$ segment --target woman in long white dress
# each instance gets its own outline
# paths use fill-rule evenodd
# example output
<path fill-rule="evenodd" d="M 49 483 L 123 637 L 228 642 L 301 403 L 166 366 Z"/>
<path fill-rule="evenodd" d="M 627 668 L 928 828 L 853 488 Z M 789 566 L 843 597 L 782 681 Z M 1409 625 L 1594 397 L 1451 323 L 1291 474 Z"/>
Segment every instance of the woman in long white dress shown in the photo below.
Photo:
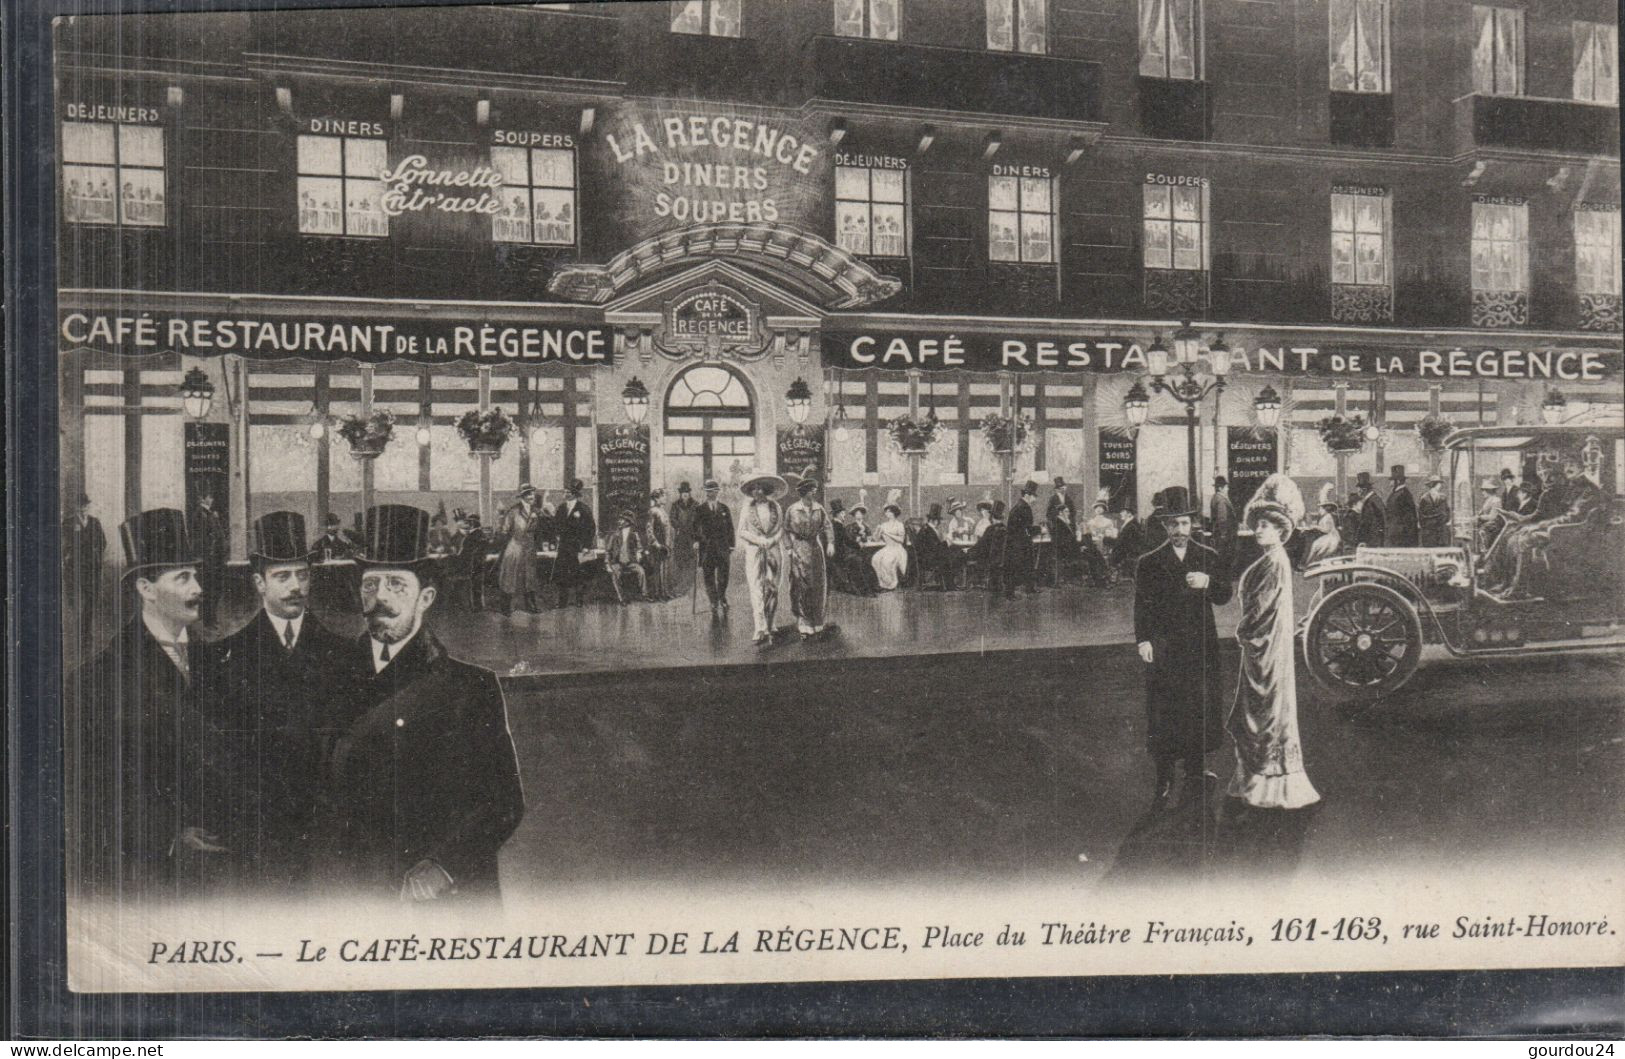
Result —
<path fill-rule="evenodd" d="M 901 517 L 901 509 L 894 505 L 887 505 L 884 509 L 885 519 L 877 529 L 875 536 L 883 543 L 870 560 L 881 590 L 895 590 L 908 569 L 908 554 L 906 548 L 907 532 Z"/>
<path fill-rule="evenodd" d="M 1226 725 L 1235 745 L 1236 765 L 1227 793 L 1254 809 L 1299 809 L 1321 800 L 1304 769 L 1298 725 L 1295 679 L 1295 622 L 1292 567 L 1284 545 L 1303 509 L 1295 484 L 1281 474 L 1268 479 L 1248 505 L 1243 518 L 1264 553 L 1242 573 L 1237 586 L 1242 612 L 1236 634 L 1241 650 L 1238 688 Z"/>

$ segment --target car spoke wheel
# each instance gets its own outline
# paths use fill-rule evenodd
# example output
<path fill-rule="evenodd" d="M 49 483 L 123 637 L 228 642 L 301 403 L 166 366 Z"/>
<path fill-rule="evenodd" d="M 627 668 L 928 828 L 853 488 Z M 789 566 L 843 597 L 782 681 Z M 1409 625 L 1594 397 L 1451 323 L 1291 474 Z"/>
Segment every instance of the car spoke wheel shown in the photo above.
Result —
<path fill-rule="evenodd" d="M 1306 664 L 1319 684 L 1343 698 L 1375 699 L 1393 693 L 1409 679 L 1419 663 L 1422 645 L 1421 622 L 1414 606 L 1396 590 L 1380 584 L 1365 582 L 1341 587 L 1323 597 L 1307 623 L 1303 645 Z"/>

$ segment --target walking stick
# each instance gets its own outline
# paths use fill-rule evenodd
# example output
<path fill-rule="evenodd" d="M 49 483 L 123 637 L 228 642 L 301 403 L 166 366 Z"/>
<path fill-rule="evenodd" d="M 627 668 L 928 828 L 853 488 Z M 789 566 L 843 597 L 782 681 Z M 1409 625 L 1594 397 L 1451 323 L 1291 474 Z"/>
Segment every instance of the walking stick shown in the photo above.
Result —
<path fill-rule="evenodd" d="M 691 617 L 697 615 L 697 598 L 701 573 L 697 551 L 696 549 L 694 568 L 694 579 L 691 589 Z"/>

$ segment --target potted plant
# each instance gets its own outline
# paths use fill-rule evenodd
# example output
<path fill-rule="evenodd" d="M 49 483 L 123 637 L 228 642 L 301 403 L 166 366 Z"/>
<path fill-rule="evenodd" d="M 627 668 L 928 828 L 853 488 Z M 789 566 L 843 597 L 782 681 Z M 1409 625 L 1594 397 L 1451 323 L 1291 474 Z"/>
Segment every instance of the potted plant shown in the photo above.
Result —
<path fill-rule="evenodd" d="M 1364 446 L 1369 436 L 1368 427 L 1363 416 L 1357 413 L 1349 416 L 1334 415 L 1322 418 L 1316 426 L 1324 445 L 1333 453 L 1344 453 L 1358 451 Z"/>
<path fill-rule="evenodd" d="M 940 434 L 940 422 L 933 413 L 922 416 L 899 416 L 887 422 L 887 429 L 891 442 L 895 449 L 905 454 L 925 452 Z"/>
<path fill-rule="evenodd" d="M 369 415 L 353 414 L 342 417 L 337 427 L 337 433 L 348 442 L 352 456 L 358 459 L 372 459 L 378 457 L 393 437 L 395 415 L 387 410 L 376 410 Z"/>
<path fill-rule="evenodd" d="M 987 415 L 980 423 L 980 429 L 984 439 L 996 454 L 1007 454 L 1023 450 L 1031 438 L 1034 428 L 1031 418 L 1024 416 L 995 414 Z"/>
<path fill-rule="evenodd" d="M 1445 438 L 1453 431 L 1454 426 L 1445 416 L 1429 412 L 1416 426 L 1417 433 L 1425 449 L 1431 452 L 1436 452 L 1442 449 Z"/>
<path fill-rule="evenodd" d="M 497 456 L 515 429 L 514 421 L 501 408 L 493 408 L 487 411 L 470 410 L 460 417 L 457 423 L 458 431 L 470 448 L 472 454 Z"/>

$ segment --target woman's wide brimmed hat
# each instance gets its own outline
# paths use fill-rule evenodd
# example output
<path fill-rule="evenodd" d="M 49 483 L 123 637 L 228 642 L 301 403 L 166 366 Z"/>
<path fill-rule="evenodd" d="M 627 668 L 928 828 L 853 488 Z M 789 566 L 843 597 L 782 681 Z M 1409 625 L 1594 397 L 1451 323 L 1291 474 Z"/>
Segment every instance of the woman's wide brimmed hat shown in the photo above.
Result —
<path fill-rule="evenodd" d="M 1248 505 L 1246 523 L 1249 528 L 1255 528 L 1260 521 L 1267 521 L 1275 525 L 1280 532 L 1283 543 L 1289 538 L 1294 530 L 1294 519 L 1283 505 L 1267 501 Z"/>
<path fill-rule="evenodd" d="M 761 488 L 767 488 L 769 498 L 776 498 L 786 492 L 788 488 L 787 482 L 780 476 L 773 474 L 763 474 L 749 479 L 742 484 L 741 490 L 748 495 Z"/>
<path fill-rule="evenodd" d="M 1244 512 L 1244 522 L 1250 528 L 1255 528 L 1259 521 L 1268 520 L 1280 530 L 1283 543 L 1290 537 L 1298 521 L 1304 514 L 1305 506 L 1301 492 L 1295 481 L 1284 474 L 1276 473 L 1269 476 L 1249 501 Z"/>

